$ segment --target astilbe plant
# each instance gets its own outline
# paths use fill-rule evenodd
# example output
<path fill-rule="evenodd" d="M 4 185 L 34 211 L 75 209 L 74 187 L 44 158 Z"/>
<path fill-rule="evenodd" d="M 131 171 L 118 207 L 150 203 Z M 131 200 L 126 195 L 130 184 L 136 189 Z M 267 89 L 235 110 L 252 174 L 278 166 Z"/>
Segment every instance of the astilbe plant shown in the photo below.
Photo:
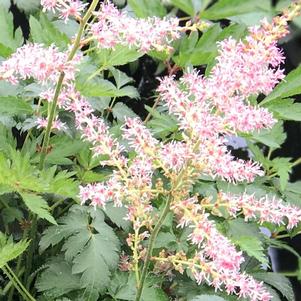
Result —
<path fill-rule="evenodd" d="M 246 221 L 267 222 L 286 226 L 290 230 L 301 221 L 301 209 L 277 199 L 266 196 L 261 198 L 246 193 L 238 195 L 220 191 L 216 199 L 195 194 L 192 188 L 202 175 L 235 183 L 252 182 L 265 174 L 260 163 L 233 158 L 225 143 L 227 135 L 237 135 L 272 128 L 277 121 L 267 109 L 251 105 L 248 97 L 261 94 L 269 94 L 284 75 L 280 65 L 284 60 L 283 52 L 277 47 L 277 41 L 288 33 L 287 23 L 300 13 L 301 3 L 296 2 L 280 16 L 274 18 L 271 23 L 263 19 L 260 25 L 249 28 L 248 35 L 242 40 L 237 41 L 231 37 L 218 43 L 218 54 L 215 65 L 207 76 L 201 75 L 197 70 L 188 69 L 179 80 L 172 75 L 159 79 L 158 98 L 171 115 L 175 117 L 179 126 L 180 138 L 166 142 L 157 140 L 140 118 L 126 118 L 122 130 L 123 144 L 111 135 L 106 121 L 95 113 L 91 105 L 75 88 L 75 78 L 78 66 L 84 57 L 78 50 L 89 43 L 95 43 L 97 48 L 112 49 L 118 45 L 126 45 L 142 53 L 154 50 L 172 52 L 171 42 L 179 38 L 184 31 L 197 29 L 200 25 L 181 27 L 177 18 L 163 19 L 156 18 L 136 19 L 122 13 L 110 3 L 102 3 L 99 11 L 94 12 L 97 1 L 93 1 L 83 17 L 86 5 L 77 0 L 44 0 L 40 2 L 45 10 L 57 13 L 67 22 L 69 17 L 74 17 L 81 23 L 78 34 L 68 51 L 62 52 L 54 46 L 46 47 L 40 44 L 26 44 L 0 65 L 0 78 L 15 84 L 22 80 L 33 79 L 43 87 L 40 97 L 48 101 L 50 108 L 47 118 L 38 117 L 37 128 L 46 128 L 41 153 L 40 168 L 44 167 L 51 130 L 63 130 L 65 125 L 56 114 L 57 108 L 74 113 L 77 128 L 83 140 L 89 142 L 95 157 L 100 157 L 100 165 L 113 167 L 111 177 L 104 182 L 80 186 L 80 202 L 105 209 L 107 203 L 112 201 L 116 207 L 124 206 L 127 210 L 126 219 L 132 223 L 133 230 L 126 241 L 131 252 L 119 266 L 124 270 L 131 269 L 135 274 L 137 288 L 136 301 L 140 300 L 151 263 L 155 269 L 167 274 L 173 270 L 183 273 L 186 269 L 199 285 L 206 283 L 218 290 L 252 300 L 268 301 L 273 297 L 259 281 L 239 269 L 245 258 L 231 241 L 218 230 L 215 220 L 216 215 L 222 216 L 225 212 L 232 218 L 242 215 Z M 190 228 L 188 240 L 194 248 L 189 254 L 182 251 L 172 253 L 162 249 L 159 254 L 153 252 L 155 242 L 166 216 L 172 212 L 174 221 L 178 228 Z M 93 13 L 96 22 L 86 25 Z M 159 211 L 155 205 L 159 199 L 163 203 Z"/>

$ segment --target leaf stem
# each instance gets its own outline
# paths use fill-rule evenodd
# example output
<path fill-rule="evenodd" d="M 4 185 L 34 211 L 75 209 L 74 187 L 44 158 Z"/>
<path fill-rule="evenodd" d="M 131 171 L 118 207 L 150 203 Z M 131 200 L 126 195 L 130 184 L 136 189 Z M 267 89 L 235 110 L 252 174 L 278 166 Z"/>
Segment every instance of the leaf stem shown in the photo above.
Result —
<path fill-rule="evenodd" d="M 135 301 L 140 301 L 142 294 L 143 289 L 147 274 L 149 265 L 151 260 L 154 243 L 160 230 L 165 219 L 170 209 L 170 205 L 172 198 L 170 195 L 167 199 L 165 206 L 154 229 L 150 237 L 145 261 L 143 267 L 139 284 L 136 296 Z"/>

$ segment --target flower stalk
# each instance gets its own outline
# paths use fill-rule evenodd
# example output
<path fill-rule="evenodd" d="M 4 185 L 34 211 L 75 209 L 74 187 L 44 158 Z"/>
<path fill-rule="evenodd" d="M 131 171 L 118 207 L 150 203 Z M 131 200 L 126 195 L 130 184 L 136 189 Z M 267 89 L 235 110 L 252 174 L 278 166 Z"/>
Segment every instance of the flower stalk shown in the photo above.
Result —
<path fill-rule="evenodd" d="M 143 266 L 140 280 L 135 299 L 135 301 L 140 301 L 142 294 L 145 281 L 147 276 L 148 270 L 152 255 L 152 253 L 155 241 L 160 230 L 166 217 L 170 210 L 170 206 L 172 199 L 171 197 L 168 197 L 166 201 L 165 206 L 153 231 L 150 237 L 146 255 L 145 261 Z"/>

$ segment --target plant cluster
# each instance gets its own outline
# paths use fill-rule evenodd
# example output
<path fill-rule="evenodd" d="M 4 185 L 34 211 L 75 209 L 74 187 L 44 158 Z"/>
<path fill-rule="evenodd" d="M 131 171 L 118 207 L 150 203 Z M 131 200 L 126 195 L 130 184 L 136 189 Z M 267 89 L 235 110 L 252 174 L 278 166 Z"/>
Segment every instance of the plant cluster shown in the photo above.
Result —
<path fill-rule="evenodd" d="M 0 196 L 3 225 L 0 240 L 0 267 L 7 278 L 0 279 L 5 285 L 1 292 L 9 301 L 18 295 L 23 300 L 159 300 L 220 301 L 224 300 L 277 301 L 281 295 L 289 301 L 295 300 L 288 280 L 283 275 L 269 272 L 268 247 L 286 248 L 299 258 L 299 254 L 278 239 L 285 237 L 293 237 L 301 231 L 300 183 L 289 183 L 289 173 L 300 161 L 291 162 L 291 158 L 273 157 L 273 153 L 285 140 L 282 120 L 301 120 L 301 106 L 290 97 L 301 92 L 299 83 L 300 67 L 285 76 L 282 67 L 285 57 L 278 43 L 289 34 L 289 25 L 301 12 L 301 1 L 293 2 L 278 15 L 247 27 L 238 20 L 222 29 L 216 20 L 227 19 L 238 9 L 241 15 L 252 13 L 253 1 L 220 0 L 210 6 L 210 1 L 172 1 L 168 4 L 157 1 L 131 0 L 122 11 L 109 1 L 41 0 L 42 10 L 30 14 L 30 40 L 23 43 L 21 32 L 13 29 L 12 16 L 3 4 L 0 8 L 0 25 L 5 21 L 7 37 L 0 44 L 0 55 L 3 59 L 0 64 Z M 159 73 L 153 108 L 146 106 L 149 115 L 143 119 L 125 104 L 131 99 L 139 99 L 139 92 L 128 74 L 137 68 L 136 61 L 151 57 Z M 228 148 L 231 137 L 244 137 L 251 158 L 245 160 L 236 158 Z M 189 17 L 176 17 L 179 12 L 185 12 Z M 19 134 L 17 142 L 12 134 L 12 129 Z M 21 8 L 23 2 L 15 1 Z"/>

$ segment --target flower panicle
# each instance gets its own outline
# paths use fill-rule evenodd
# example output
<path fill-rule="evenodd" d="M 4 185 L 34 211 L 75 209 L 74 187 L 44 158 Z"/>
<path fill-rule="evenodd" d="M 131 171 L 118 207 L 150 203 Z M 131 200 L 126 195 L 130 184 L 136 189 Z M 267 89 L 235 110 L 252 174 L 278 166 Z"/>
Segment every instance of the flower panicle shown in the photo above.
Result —
<path fill-rule="evenodd" d="M 240 298 L 242 297 L 252 301 L 268 301 L 272 300 L 272 295 L 267 291 L 262 282 L 257 281 L 251 276 L 244 273 L 240 273 L 234 270 L 230 271 L 226 271 L 220 270 L 218 266 L 216 266 L 215 262 L 208 260 L 202 251 L 198 252 L 191 258 L 187 258 L 187 255 L 182 251 L 173 254 L 169 254 L 163 251 L 159 253 L 159 256 L 151 258 L 155 263 L 156 271 L 161 271 L 165 273 L 171 274 L 172 268 L 182 274 L 187 270 L 191 273 L 197 283 L 200 285 L 204 283 L 214 287 L 215 291 L 224 291 L 228 294 L 235 294 Z"/>
<path fill-rule="evenodd" d="M 179 20 L 176 18 L 165 18 L 161 19 L 157 17 L 151 17 L 144 19 L 130 17 L 126 12 L 120 12 L 111 2 L 105 2 L 101 4 L 99 12 L 95 12 L 98 21 L 91 25 L 89 30 L 89 34 L 93 39 L 97 41 L 99 47 L 112 49 L 119 45 L 127 46 L 136 49 L 141 52 L 145 53 L 151 50 L 166 51 L 170 52 L 172 49 L 170 46 L 171 42 L 179 38 L 182 29 L 179 25 Z"/>
<path fill-rule="evenodd" d="M 277 199 L 275 196 L 273 197 L 266 196 L 258 198 L 253 194 L 249 194 L 245 193 L 241 195 L 235 195 L 230 193 L 226 193 L 220 192 L 218 198 L 216 205 L 217 207 L 221 206 L 226 208 L 231 216 L 236 217 L 239 212 L 242 212 L 246 221 L 253 220 L 257 220 L 261 223 L 267 222 L 272 223 L 278 225 L 285 225 L 287 222 L 287 228 L 291 229 L 295 227 L 300 223 L 301 219 L 301 209 L 298 207 L 293 205 L 287 204 L 282 201 Z"/>

